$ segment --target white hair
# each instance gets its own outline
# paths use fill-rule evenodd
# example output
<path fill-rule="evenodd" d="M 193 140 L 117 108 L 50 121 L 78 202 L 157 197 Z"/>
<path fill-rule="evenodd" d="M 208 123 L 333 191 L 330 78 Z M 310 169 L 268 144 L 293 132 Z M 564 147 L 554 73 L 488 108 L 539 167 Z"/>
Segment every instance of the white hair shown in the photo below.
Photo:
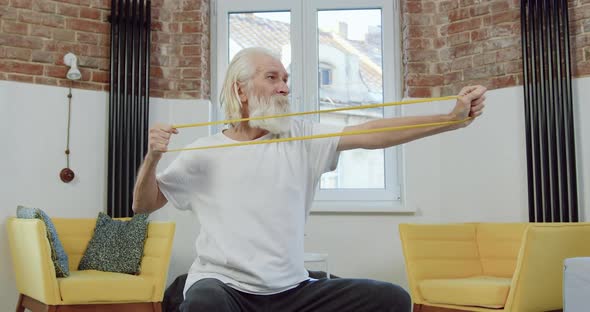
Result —
<path fill-rule="evenodd" d="M 256 72 L 256 68 L 253 59 L 254 56 L 261 55 L 269 56 L 280 61 L 280 58 L 274 53 L 267 49 L 259 47 L 253 47 L 244 49 L 237 53 L 229 64 L 221 91 L 220 96 L 220 105 L 225 111 L 225 115 L 227 119 L 237 119 L 242 118 L 242 104 L 238 92 L 239 84 L 244 84 L 246 89 L 249 89 L 251 80 Z"/>

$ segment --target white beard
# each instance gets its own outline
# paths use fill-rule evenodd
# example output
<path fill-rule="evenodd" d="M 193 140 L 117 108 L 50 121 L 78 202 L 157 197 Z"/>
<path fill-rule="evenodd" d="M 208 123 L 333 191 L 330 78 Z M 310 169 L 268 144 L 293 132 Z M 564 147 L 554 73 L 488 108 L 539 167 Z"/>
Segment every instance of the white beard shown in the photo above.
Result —
<path fill-rule="evenodd" d="M 281 95 L 275 95 L 268 97 L 263 97 L 263 98 L 252 95 L 248 97 L 248 104 L 250 112 L 249 117 L 256 117 L 276 115 L 285 114 L 290 112 L 290 107 L 288 97 Z M 283 117 L 281 118 L 273 118 L 258 120 L 250 120 L 249 123 L 250 127 L 263 129 L 268 131 L 273 134 L 280 134 L 288 132 L 290 129 L 289 117 Z"/>

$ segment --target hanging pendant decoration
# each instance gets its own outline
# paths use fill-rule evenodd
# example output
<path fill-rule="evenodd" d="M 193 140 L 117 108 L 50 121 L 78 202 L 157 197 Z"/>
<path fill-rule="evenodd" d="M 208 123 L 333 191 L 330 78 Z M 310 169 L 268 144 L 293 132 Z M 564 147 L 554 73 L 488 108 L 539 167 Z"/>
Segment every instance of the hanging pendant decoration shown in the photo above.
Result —
<path fill-rule="evenodd" d="M 68 96 L 67 94 L 68 100 L 68 104 L 67 123 L 66 146 L 65 152 L 66 158 L 66 167 L 61 170 L 59 175 L 62 182 L 67 183 L 71 182 L 75 177 L 74 171 L 69 168 L 70 163 L 69 161 L 70 151 L 69 147 L 70 139 L 70 131 L 71 109 L 71 100 L 72 96 L 71 89 L 70 85 Z"/>

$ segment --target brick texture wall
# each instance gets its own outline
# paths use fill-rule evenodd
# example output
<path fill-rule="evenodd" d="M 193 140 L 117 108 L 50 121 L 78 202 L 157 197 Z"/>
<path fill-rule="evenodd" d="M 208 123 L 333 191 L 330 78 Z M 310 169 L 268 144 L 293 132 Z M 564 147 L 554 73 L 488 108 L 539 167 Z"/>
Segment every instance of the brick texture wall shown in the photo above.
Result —
<path fill-rule="evenodd" d="M 108 90 L 109 82 L 110 26 L 108 22 L 110 11 L 110 0 L 0 0 L 0 79 L 61 86 L 69 86 L 70 82 L 64 77 L 68 69 L 63 63 L 63 56 L 68 52 L 77 53 L 82 79 L 73 83 L 73 87 L 95 90 Z M 209 98 L 209 92 L 209 21 L 208 17 L 209 0 L 154 0 L 152 4 L 152 32 L 150 96 L 168 98 Z"/>
<path fill-rule="evenodd" d="M 570 26 L 571 38 L 570 42 L 572 51 L 573 67 L 573 73 L 575 77 L 581 77 L 590 75 L 590 0 L 568 0 L 570 7 L 569 13 L 570 15 Z"/>
<path fill-rule="evenodd" d="M 168 98 L 210 98 L 210 68 L 209 63 L 210 35 L 209 0 L 152 0 L 153 14 L 153 25 L 151 69 L 151 78 L 150 82 L 152 96 Z"/>
<path fill-rule="evenodd" d="M 523 84 L 522 67 L 520 21 L 520 0 L 404 0 L 402 4 L 403 56 L 405 83 L 404 88 L 406 97 L 426 97 L 450 95 L 456 94 L 464 86 L 470 84 L 481 84 L 493 89 Z M 590 0 L 569 0 L 571 43 L 574 76 L 579 77 L 590 74 Z"/>
<path fill-rule="evenodd" d="M 483 84 L 492 89 L 522 84 L 519 10 L 520 0 L 402 0 L 402 10 L 404 84 L 405 96 L 426 97 L 456 94 L 461 87 L 468 84 Z M 110 10 L 110 0 L 0 0 L 0 79 L 63 86 L 70 85 L 64 77 L 67 69 L 63 64 L 63 55 L 69 51 L 77 53 L 83 78 L 74 87 L 96 90 L 108 90 L 109 71 L 109 24 L 107 20 Z M 209 0 L 153 0 L 151 76 L 151 96 L 166 98 L 210 98 L 210 72 L 209 59 L 210 39 Z M 574 76 L 579 77 L 590 74 L 590 0 L 570 0 L 571 39 Z"/>

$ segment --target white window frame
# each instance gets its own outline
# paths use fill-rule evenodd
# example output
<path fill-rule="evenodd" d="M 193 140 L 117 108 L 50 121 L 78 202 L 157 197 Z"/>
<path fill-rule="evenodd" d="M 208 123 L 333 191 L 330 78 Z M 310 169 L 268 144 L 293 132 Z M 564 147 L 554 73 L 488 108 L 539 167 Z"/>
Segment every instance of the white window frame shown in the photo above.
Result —
<path fill-rule="evenodd" d="M 212 49 L 211 55 L 217 59 L 211 61 L 214 67 L 211 71 L 215 73 L 215 85 L 212 89 L 211 99 L 212 105 L 210 112 L 211 120 L 220 120 L 225 115 L 220 111 L 219 102 L 219 94 L 228 65 L 227 61 L 229 57 L 229 46 L 228 13 L 237 12 L 258 12 L 291 11 L 291 27 L 290 31 L 292 47 L 302 44 L 301 32 L 295 31 L 302 28 L 302 20 L 294 18 L 294 16 L 301 15 L 302 5 L 296 1 L 258 0 L 249 1 L 215 0 L 212 4 L 212 22 L 214 26 L 212 32 L 212 47 L 217 47 Z M 291 62 L 290 82 L 293 110 L 301 110 L 301 96 L 297 96 L 302 90 L 301 79 L 303 67 L 301 62 Z M 215 133 L 221 130 L 221 126 L 210 128 L 210 133 Z M 295 51 L 291 49 L 292 59 L 301 58 L 300 54 L 294 55 Z"/>
<path fill-rule="evenodd" d="M 401 99 L 401 48 L 400 15 L 398 1 L 384 0 L 308 0 L 295 1 L 253 0 L 248 1 L 214 0 L 212 4 L 212 72 L 216 74 L 212 87 L 210 116 L 211 120 L 218 120 L 224 117 L 218 106 L 218 98 L 228 64 L 229 51 L 228 14 L 235 12 L 256 12 L 291 11 L 291 89 L 293 110 L 298 111 L 317 110 L 318 74 L 317 10 L 380 9 L 382 13 L 383 89 L 384 102 L 397 101 Z M 404 207 L 403 202 L 405 192 L 402 181 L 404 174 L 403 148 L 397 147 L 385 149 L 385 189 L 338 189 L 332 190 L 318 189 L 312 209 L 316 212 L 409 212 L 408 207 Z M 402 111 L 400 107 L 388 107 L 384 109 L 385 117 L 400 116 Z M 220 131 L 219 127 L 209 129 L 212 133 Z M 302 73 L 313 73 L 304 77 Z M 319 118 L 316 116 L 307 116 L 307 118 Z"/>

